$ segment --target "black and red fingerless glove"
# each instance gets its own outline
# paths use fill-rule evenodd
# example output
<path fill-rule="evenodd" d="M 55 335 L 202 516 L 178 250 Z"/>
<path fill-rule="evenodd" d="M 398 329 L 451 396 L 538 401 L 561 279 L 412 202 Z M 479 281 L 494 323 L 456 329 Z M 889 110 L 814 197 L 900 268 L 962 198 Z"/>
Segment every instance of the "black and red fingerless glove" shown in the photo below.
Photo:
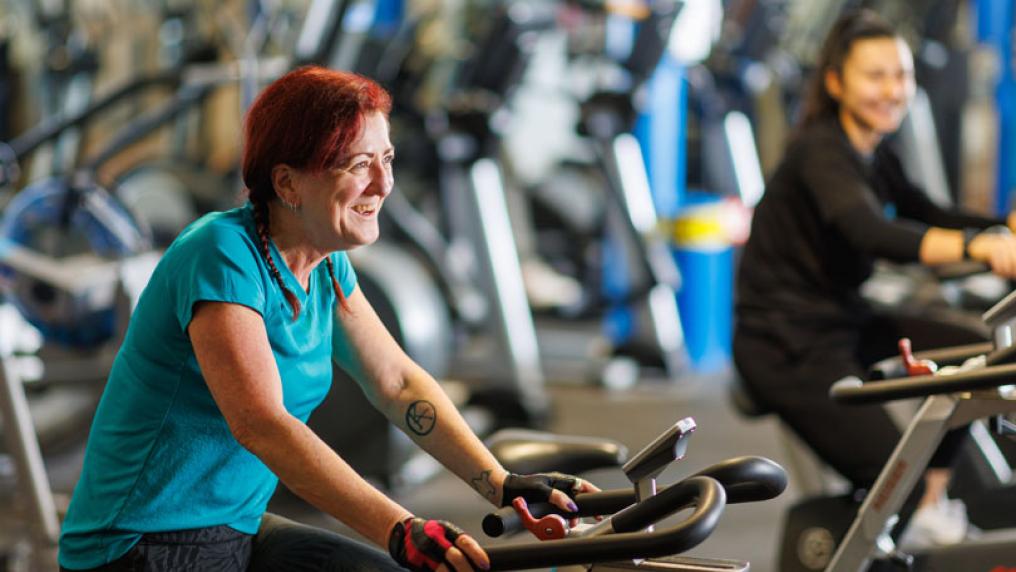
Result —
<path fill-rule="evenodd" d="M 529 503 L 538 502 L 547 502 L 553 490 L 557 489 L 571 496 L 575 494 L 579 481 L 576 477 L 555 472 L 524 475 L 509 473 L 504 482 L 502 496 L 502 506 L 510 506 L 516 497 L 521 497 Z"/>
<path fill-rule="evenodd" d="M 395 525 L 389 540 L 389 552 L 393 559 L 403 567 L 416 572 L 429 572 L 437 569 L 442 563 L 446 563 L 446 552 L 453 547 L 456 539 L 464 533 L 461 529 L 446 521 L 424 519 L 411 517 Z M 448 569 L 454 569 L 449 563 Z"/>

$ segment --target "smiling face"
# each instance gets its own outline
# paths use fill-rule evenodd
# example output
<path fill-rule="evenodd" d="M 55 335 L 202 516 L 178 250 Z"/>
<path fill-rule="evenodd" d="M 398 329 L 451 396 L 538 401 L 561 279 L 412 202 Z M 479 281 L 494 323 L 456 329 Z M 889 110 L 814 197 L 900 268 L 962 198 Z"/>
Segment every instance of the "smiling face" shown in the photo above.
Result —
<path fill-rule="evenodd" d="M 825 78 L 826 91 L 839 103 L 839 119 L 853 140 L 855 136 L 875 142 L 898 129 L 905 115 L 916 88 L 912 55 L 910 49 L 902 39 L 895 37 L 877 37 L 856 40 L 851 47 L 840 70 L 827 70 Z"/>
<path fill-rule="evenodd" d="M 326 252 L 349 249 L 372 243 L 377 240 L 379 233 L 377 217 L 383 202 L 393 188 L 393 176 L 392 167 L 394 152 L 390 139 L 387 119 L 380 113 L 373 113 L 364 117 L 362 133 L 350 145 L 346 153 L 337 166 L 319 171 L 294 171 L 292 177 L 294 196 L 307 236 L 316 248 Z"/>

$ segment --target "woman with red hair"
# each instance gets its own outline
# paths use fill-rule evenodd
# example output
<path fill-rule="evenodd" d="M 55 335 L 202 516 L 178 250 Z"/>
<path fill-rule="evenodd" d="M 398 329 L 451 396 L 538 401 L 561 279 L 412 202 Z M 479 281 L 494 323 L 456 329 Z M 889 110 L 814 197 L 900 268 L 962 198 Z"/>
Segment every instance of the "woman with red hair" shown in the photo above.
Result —
<path fill-rule="evenodd" d="M 246 120 L 243 176 L 250 203 L 231 211 L 208 214 L 185 229 L 166 252 L 139 301 L 94 419 L 82 472 L 61 533 L 59 561 L 64 570 L 389 570 L 403 567 L 414 570 L 487 568 L 488 559 L 476 541 L 447 522 L 419 519 L 364 481 L 304 423 L 330 388 L 333 359 L 356 379 L 377 408 L 437 459 L 499 507 L 520 496 L 575 510 L 568 494 L 594 488 L 574 478 L 557 475 L 514 475 L 507 473 L 470 430 L 438 384 L 399 348 L 359 289 L 346 251 L 378 239 L 378 212 L 393 186 L 393 150 L 389 137 L 390 98 L 376 83 L 354 74 L 307 66 L 289 73 L 270 85 L 253 104 Z M 292 522 L 264 511 L 279 479 L 306 500 L 388 551 L 392 557 L 333 533 Z"/>

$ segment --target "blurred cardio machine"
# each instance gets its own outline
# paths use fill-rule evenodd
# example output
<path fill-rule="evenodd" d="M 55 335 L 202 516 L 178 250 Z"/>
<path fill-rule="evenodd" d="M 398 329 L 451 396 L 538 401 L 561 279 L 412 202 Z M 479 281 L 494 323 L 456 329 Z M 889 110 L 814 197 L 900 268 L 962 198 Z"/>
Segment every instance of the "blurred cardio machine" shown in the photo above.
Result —
<path fill-rule="evenodd" d="M 583 379 L 594 379 L 613 385 L 627 385 L 638 376 L 637 368 L 625 367 L 625 362 L 658 367 L 674 380 L 685 370 L 685 348 L 675 296 L 681 278 L 667 242 L 661 232 L 642 149 L 632 132 L 645 106 L 647 83 L 665 54 L 683 2 L 612 3 L 566 2 L 569 11 L 561 18 L 564 43 L 552 37 L 542 44 L 544 65 L 523 84 L 529 104 L 519 111 L 519 122 L 508 136 L 509 162 L 517 178 L 527 186 L 526 208 L 533 224 L 532 249 L 559 272 L 576 280 L 582 287 L 580 296 L 550 306 L 540 315 L 541 345 L 549 368 L 576 373 Z M 588 341 L 574 323 L 593 321 L 605 332 Z M 547 66 L 546 60 L 561 58 L 559 65 Z M 551 129 L 563 129 L 569 136 L 546 132 Z M 622 377 L 628 382 L 611 382 Z"/>
<path fill-rule="evenodd" d="M 361 289 L 405 351 L 440 381 L 449 376 L 463 383 L 445 383 L 476 431 L 483 434 L 503 425 L 533 425 L 545 421 L 549 408 L 535 333 L 524 291 L 504 197 L 504 184 L 497 154 L 496 118 L 503 114 L 513 79 L 527 63 L 526 38 L 530 31 L 549 25 L 550 4 L 517 1 L 503 3 L 487 14 L 474 39 L 476 49 L 464 61 L 436 58 L 420 62 L 414 49 L 429 21 L 427 16 L 406 19 L 388 27 L 376 20 L 351 68 L 381 81 L 393 93 L 392 138 L 399 155 L 396 167 L 396 188 L 381 211 L 382 236 L 378 243 L 350 252 Z M 370 407 L 354 383 L 336 383 L 320 410 L 331 412 L 312 417 L 310 425 L 358 470 L 390 487 L 416 482 L 428 476 L 435 467 L 409 440 Z M 421 104 L 428 89 L 439 92 L 434 104 Z M 452 80 L 440 75 L 452 66 Z"/>
<path fill-rule="evenodd" d="M 289 58 L 262 61 L 256 73 L 243 73 L 239 65 L 191 65 L 139 77 L 76 110 L 54 116 L 0 147 L 0 187 L 9 190 L 19 179 L 21 162 L 35 151 L 73 131 L 85 128 L 101 114 L 154 88 L 170 90 L 169 99 L 139 117 L 109 139 L 97 153 L 75 165 L 68 165 L 64 174 L 37 181 L 13 194 L 0 217 L 0 275 L 5 299 L 0 311 L 4 326 L 0 332 L 0 413 L 12 468 L 21 494 L 3 502 L 23 505 L 28 518 L 7 510 L 0 534 L 4 570 L 55 570 L 58 517 L 63 501 L 54 500 L 39 444 L 55 446 L 65 441 L 81 442 L 132 309 L 158 259 L 147 225 L 95 180 L 103 165 L 200 102 L 216 87 L 246 79 L 260 81 L 280 76 L 290 64 Z"/>

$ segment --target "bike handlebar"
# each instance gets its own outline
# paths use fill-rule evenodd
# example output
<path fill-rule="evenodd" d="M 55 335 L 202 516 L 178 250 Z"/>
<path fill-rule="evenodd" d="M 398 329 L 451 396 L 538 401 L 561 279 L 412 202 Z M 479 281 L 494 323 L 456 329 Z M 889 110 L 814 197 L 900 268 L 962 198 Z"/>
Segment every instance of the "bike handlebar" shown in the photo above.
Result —
<path fill-rule="evenodd" d="M 934 362 L 939 366 L 959 364 L 969 358 L 993 352 L 994 346 L 990 341 L 971 344 L 914 352 L 913 357 L 918 360 L 929 360 Z M 906 369 L 900 356 L 895 356 L 878 361 L 869 368 L 869 373 L 873 378 L 882 379 L 889 379 L 907 376 Z"/>
<path fill-rule="evenodd" d="M 776 497 L 784 491 L 787 485 L 786 472 L 780 465 L 764 457 L 744 456 L 717 463 L 696 473 L 692 477 L 704 476 L 717 480 L 725 490 L 727 502 L 733 504 L 766 500 Z M 529 512 L 537 519 L 550 514 L 557 514 L 566 518 L 585 517 L 620 513 L 637 501 L 633 489 L 618 489 L 593 493 L 583 493 L 576 495 L 574 499 L 579 509 L 576 513 L 565 512 L 548 503 L 534 503 L 529 505 Z M 483 530 L 488 536 L 495 537 L 524 530 L 524 526 L 518 514 L 510 507 L 504 507 L 487 515 L 483 520 Z M 646 510 L 650 512 L 636 514 L 655 514 L 651 511 L 664 511 L 669 504 L 664 499 Z M 646 526 L 672 512 L 672 510 L 639 525 Z M 622 514 L 616 514 L 613 520 L 615 530 L 620 530 L 618 519 Z M 657 496 L 661 495 L 672 487 L 662 488 Z"/>
<path fill-rule="evenodd" d="M 730 459 L 710 466 L 694 474 L 693 476 L 707 476 L 715 479 L 722 484 L 727 494 L 727 503 L 734 504 L 763 501 L 777 497 L 786 489 L 788 482 L 786 471 L 777 463 L 764 457 L 756 456 L 744 456 Z"/>
<path fill-rule="evenodd" d="M 626 560 L 675 554 L 688 550 L 705 540 L 717 525 L 726 503 L 726 494 L 720 482 L 705 476 L 695 476 L 671 486 L 661 493 L 623 511 L 626 515 L 625 520 L 632 526 L 652 521 L 657 513 L 667 507 L 666 515 L 684 508 L 694 507 L 693 513 L 675 526 L 652 532 L 625 532 L 593 537 L 568 538 L 561 540 L 528 543 L 508 546 L 485 547 L 493 570 L 540 568 L 617 560 Z M 577 495 L 576 502 L 582 497 L 588 495 Z M 605 493 L 589 493 L 589 495 L 601 495 Z"/>
<path fill-rule="evenodd" d="M 40 123 L 9 142 L 16 160 L 33 151 L 41 145 L 54 140 L 66 130 L 79 127 L 121 101 L 153 87 L 176 89 L 180 86 L 183 76 L 182 70 L 168 70 L 141 77 L 135 78 L 92 102 L 83 109 L 69 114 L 58 114 Z"/>
<path fill-rule="evenodd" d="M 881 402 L 900 399 L 977 390 L 997 387 L 1016 383 L 1016 364 L 1004 364 L 981 368 L 949 375 L 926 375 L 893 379 L 868 383 L 863 383 L 858 377 L 850 376 L 835 382 L 830 390 L 830 397 L 838 402 L 857 404 Z"/>

